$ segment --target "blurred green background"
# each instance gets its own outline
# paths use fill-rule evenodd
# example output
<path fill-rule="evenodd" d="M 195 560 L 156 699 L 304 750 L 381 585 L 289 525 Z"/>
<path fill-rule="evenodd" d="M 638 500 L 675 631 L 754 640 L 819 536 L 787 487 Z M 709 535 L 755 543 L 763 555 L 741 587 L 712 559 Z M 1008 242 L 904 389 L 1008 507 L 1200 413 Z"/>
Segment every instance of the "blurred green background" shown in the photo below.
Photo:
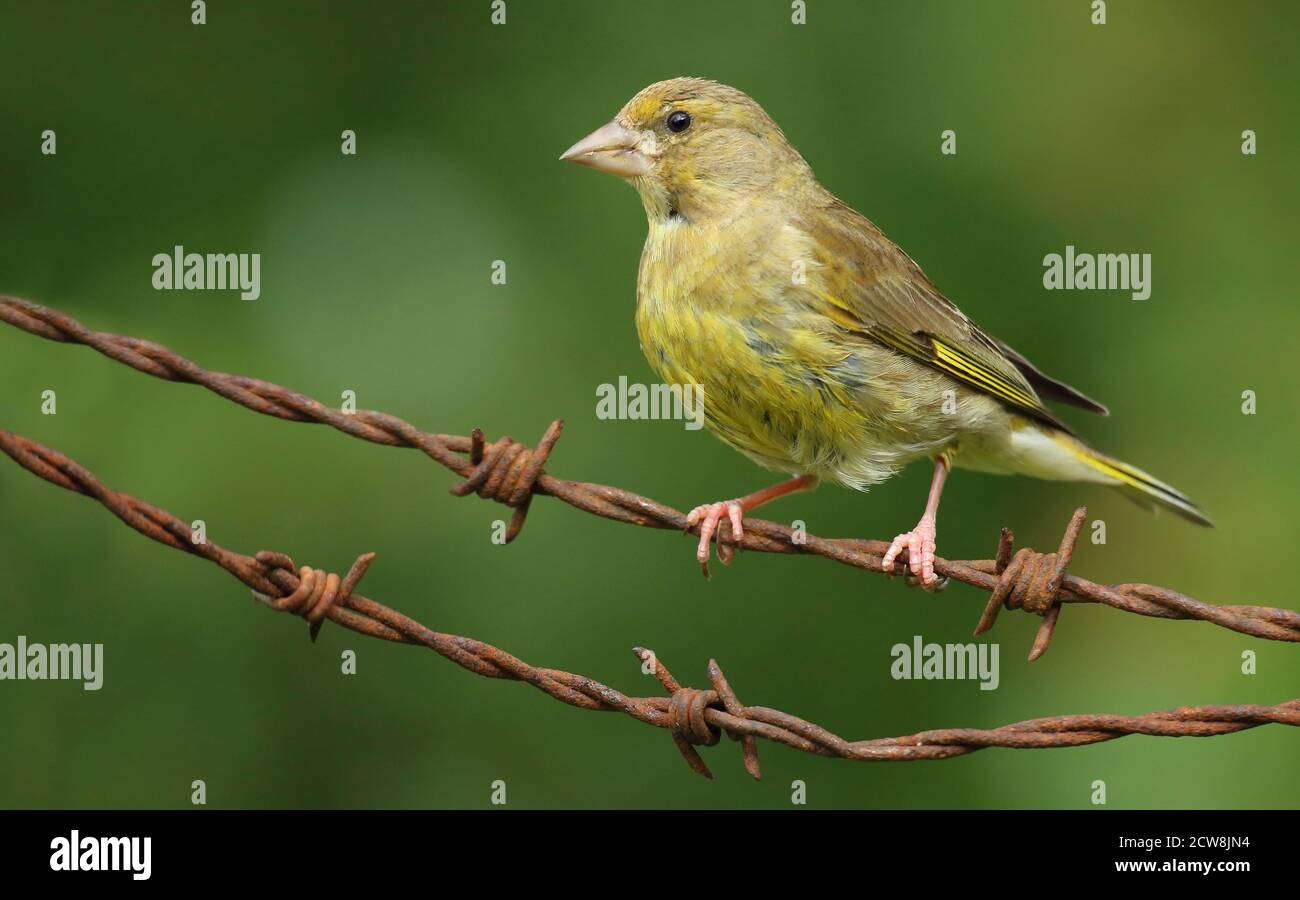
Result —
<path fill-rule="evenodd" d="M 1004 524 L 1029 546 L 1053 548 L 1075 504 L 1107 522 L 1107 544 L 1080 543 L 1074 570 L 1095 580 L 1164 583 L 1211 602 L 1292 606 L 1298 407 L 1294 376 L 1297 99 L 1292 42 L 1300 15 L 1292 3 L 1110 3 L 1108 25 L 1091 26 L 1088 2 L 810 2 L 806 26 L 791 25 L 789 2 L 508 2 L 507 25 L 491 26 L 487 3 L 213 3 L 201 28 L 184 2 L 6 4 L 0 16 L 0 291 L 62 308 L 94 328 L 159 340 L 213 369 L 266 378 L 337 405 L 343 393 L 430 430 L 536 440 L 553 417 L 568 423 L 548 469 L 558 476 L 624 486 L 681 508 L 754 490 L 770 477 L 710 437 L 672 422 L 597 421 L 596 385 L 653 378 L 638 349 L 631 314 L 645 217 L 627 185 L 555 159 L 648 82 L 688 73 L 735 84 L 764 104 L 830 189 L 885 228 L 966 312 L 1050 371 L 1111 405 L 1110 419 L 1066 414 L 1094 443 L 1186 489 L 1219 523 L 1213 532 L 1146 513 L 1106 489 L 957 473 L 939 519 L 941 554 L 988 557 Z M 506 780 L 510 807 L 789 807 L 792 780 L 806 782 L 809 807 L 1089 807 L 1092 781 L 1106 781 L 1109 807 L 1294 807 L 1300 799 L 1300 732 L 1276 726 L 1209 740 L 1136 738 L 1067 751 L 988 751 L 943 763 L 853 764 L 765 746 L 761 784 L 745 776 L 735 744 L 704 750 L 717 781 L 691 775 L 662 730 L 562 706 L 526 686 L 474 677 L 428 652 L 369 640 L 327 625 L 313 647 L 301 622 L 266 610 L 223 571 L 145 540 L 88 500 L 46 485 L 4 460 L 0 466 L 0 641 L 104 642 L 106 683 L 97 694 L 63 682 L 0 682 L 0 806 L 186 807 L 196 778 L 215 807 L 489 807 L 491 782 Z M 1038 619 L 1007 613 L 987 638 L 1001 643 L 1001 686 L 890 679 L 891 644 L 968 640 L 986 595 L 958 584 L 936 598 L 824 560 L 749 554 L 705 583 L 692 560 L 692 538 L 618 525 L 539 498 L 521 540 L 503 548 L 489 539 L 505 508 L 447 495 L 454 476 L 420 455 L 256 415 L 202 390 L 153 380 L 82 348 L 61 346 L 0 327 L 0 423 L 75 457 L 110 485 L 207 525 L 210 539 L 244 553 L 272 547 L 314 565 L 345 569 L 358 551 L 379 551 L 363 591 L 440 630 L 490 641 L 533 663 L 581 672 L 632 694 L 659 694 L 629 649 L 650 646 L 684 683 L 705 687 L 707 659 L 717 657 L 743 701 L 791 711 L 854 739 L 1078 712 L 1136 713 L 1188 704 L 1277 702 L 1298 695 L 1300 649 L 1191 624 L 1071 606 L 1050 652 L 1032 667 L 1024 661 Z M 764 511 L 821 535 L 887 538 L 916 521 L 930 473 L 919 465 L 863 496 L 829 486 Z M 261 252 L 263 296 L 152 290 L 152 256 L 178 244 L 199 252 Z M 1085 251 L 1152 253 L 1154 294 L 1044 291 L 1041 259 L 1070 243 Z M 939 154 L 942 130 L 958 132 L 958 155 Z M 357 131 L 358 155 L 340 154 L 341 130 Z M 358 675 L 339 674 L 343 650 L 358 652 Z M 58 415 L 39 414 L 43 390 L 57 391 Z M 1258 132 L 1258 156 L 1239 152 L 1245 128 Z M 44 129 L 57 131 L 57 156 L 38 152 Z M 1241 414 L 1242 390 L 1258 392 L 1258 415 Z M 508 284 L 489 283 L 495 259 L 508 262 Z M 1258 653 L 1258 675 L 1240 673 L 1244 650 Z"/>

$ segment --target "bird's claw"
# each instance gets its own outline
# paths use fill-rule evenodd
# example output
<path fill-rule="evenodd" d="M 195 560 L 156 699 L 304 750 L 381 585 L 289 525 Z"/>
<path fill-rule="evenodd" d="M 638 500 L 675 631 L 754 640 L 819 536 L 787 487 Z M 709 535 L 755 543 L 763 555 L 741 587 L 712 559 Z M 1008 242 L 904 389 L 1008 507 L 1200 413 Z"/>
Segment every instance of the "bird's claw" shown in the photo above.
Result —
<path fill-rule="evenodd" d="M 882 559 L 882 567 L 886 574 L 893 574 L 895 560 L 905 549 L 908 554 L 907 565 L 912 577 L 927 591 L 940 591 L 947 579 L 941 580 L 934 571 L 936 548 L 936 528 L 934 522 L 924 517 L 913 530 L 896 536 Z"/>
<path fill-rule="evenodd" d="M 696 557 L 706 578 L 709 574 L 710 545 L 716 532 L 718 537 L 717 548 L 718 560 L 728 566 L 735 557 L 735 544 L 742 540 L 744 535 L 742 522 L 744 510 L 738 499 L 698 505 L 688 513 L 686 519 L 687 531 L 699 523 L 700 527 Z M 720 526 L 725 521 L 730 527 L 729 543 L 725 541 Z"/>
<path fill-rule="evenodd" d="M 930 593 L 939 593 L 946 589 L 949 583 L 949 577 L 945 575 L 940 575 L 936 573 L 936 581 L 927 587 L 918 577 L 908 573 L 905 577 L 905 583 L 909 588 L 914 587 L 921 587 Z"/>

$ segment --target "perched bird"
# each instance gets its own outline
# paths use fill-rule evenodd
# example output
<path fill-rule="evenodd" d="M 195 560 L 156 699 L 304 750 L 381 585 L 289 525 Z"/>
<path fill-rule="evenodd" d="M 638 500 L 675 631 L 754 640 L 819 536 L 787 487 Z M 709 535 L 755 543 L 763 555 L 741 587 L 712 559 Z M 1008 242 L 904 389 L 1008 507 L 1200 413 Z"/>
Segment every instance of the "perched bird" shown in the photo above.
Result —
<path fill-rule="evenodd" d="M 910 572 L 927 588 L 935 587 L 936 516 L 942 488 L 951 467 L 1111 485 L 1147 506 L 1164 506 L 1199 524 L 1211 524 L 1193 500 L 1149 474 L 1088 447 L 1044 403 L 1042 397 L 1106 414 L 1105 406 L 1045 374 L 1010 346 L 980 329 L 939 291 L 913 260 L 868 220 L 822 187 L 808 164 L 759 105 L 738 89 L 699 78 L 678 78 L 650 85 L 632 98 L 611 121 L 569 148 L 560 158 L 620 176 L 633 184 L 644 206 L 649 226 L 638 273 L 636 323 L 643 354 L 664 382 L 702 388 L 705 425 L 760 466 L 796 476 L 751 495 L 695 507 L 688 524 L 700 524 L 697 558 L 707 568 L 711 540 L 724 519 L 737 539 L 743 535 L 743 514 L 768 501 L 829 479 L 861 491 L 888 478 L 910 462 L 927 456 L 935 464 L 928 499 L 918 524 L 895 538 L 883 560 L 887 573 L 905 549 Z M 726 562 L 731 552 L 719 539 L 719 557 Z"/>

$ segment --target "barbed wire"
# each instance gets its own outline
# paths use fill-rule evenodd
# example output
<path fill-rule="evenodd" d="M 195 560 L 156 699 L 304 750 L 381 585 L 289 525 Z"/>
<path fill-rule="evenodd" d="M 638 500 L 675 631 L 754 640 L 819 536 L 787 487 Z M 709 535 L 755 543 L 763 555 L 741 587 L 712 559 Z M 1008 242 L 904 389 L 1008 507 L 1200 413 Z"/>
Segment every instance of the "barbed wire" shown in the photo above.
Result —
<path fill-rule="evenodd" d="M 132 337 L 94 331 L 64 313 L 24 300 L 0 295 L 0 319 L 30 333 L 53 341 L 82 344 L 137 370 L 164 380 L 197 384 L 250 410 L 285 420 L 325 424 L 354 437 L 382 445 L 415 448 L 465 479 L 450 490 L 458 496 L 474 493 L 515 509 L 504 538 L 509 542 L 519 536 L 534 494 L 549 495 L 590 514 L 633 525 L 698 533 L 699 526 L 688 526 L 684 513 L 622 488 L 558 479 L 542 469 L 561 432 L 562 421 L 553 421 L 535 450 L 506 437 L 488 444 L 479 428 L 467 436 L 428 433 L 395 416 L 371 410 L 341 411 L 272 382 L 207 370 L 163 345 Z M 1034 661 L 1047 650 L 1064 603 L 1094 603 L 1149 617 L 1207 621 L 1232 631 L 1272 640 L 1300 642 L 1300 612 L 1274 607 L 1209 604 L 1168 588 L 1141 583 L 1101 585 L 1066 571 L 1086 513 L 1086 507 L 1077 508 L 1056 552 L 1043 554 L 1025 547 L 1013 553 L 1014 533 L 1004 527 L 993 560 L 934 560 L 937 574 L 991 592 L 974 634 L 980 635 L 992 627 L 1001 609 L 1022 609 L 1043 618 L 1028 657 Z M 770 553 L 812 554 L 866 570 L 886 574 L 881 561 L 889 542 L 870 540 L 821 538 L 771 521 L 744 518 L 742 539 L 736 540 L 724 520 L 717 537 L 718 545 Z"/>
<path fill-rule="evenodd" d="M 812 754 L 861 761 L 901 761 L 947 759 L 989 747 L 1028 748 L 1070 747 L 1107 741 L 1133 734 L 1176 737 L 1201 737 L 1228 734 L 1271 723 L 1300 726 L 1300 698 L 1273 706 L 1231 705 L 1185 707 L 1140 715 L 1068 715 L 1029 720 L 991 729 L 952 728 L 925 731 L 902 737 L 849 741 L 809 721 L 772 708 L 742 705 L 715 659 L 707 668 L 711 689 L 684 688 L 650 649 L 633 648 L 645 673 L 654 674 L 669 696 L 630 697 L 596 680 L 565 671 L 535 667 L 494 646 L 472 638 L 437 632 L 355 590 L 376 554 L 359 555 L 345 577 L 307 566 L 297 567 L 286 554 L 263 550 L 251 557 L 220 546 L 197 535 L 185 521 L 142 500 L 106 487 L 95 475 L 64 454 L 0 428 L 0 448 L 21 466 L 52 484 L 95 499 L 134 530 L 164 545 L 212 561 L 251 588 L 256 598 L 272 608 L 306 618 L 313 640 L 325 618 L 362 635 L 426 647 L 476 675 L 524 682 L 561 702 L 581 709 L 621 712 L 641 722 L 669 730 L 678 750 L 692 770 L 709 778 L 713 775 L 696 747 L 717 745 L 723 734 L 741 742 L 744 767 L 756 779 L 761 778 L 756 739 L 760 738 Z"/>

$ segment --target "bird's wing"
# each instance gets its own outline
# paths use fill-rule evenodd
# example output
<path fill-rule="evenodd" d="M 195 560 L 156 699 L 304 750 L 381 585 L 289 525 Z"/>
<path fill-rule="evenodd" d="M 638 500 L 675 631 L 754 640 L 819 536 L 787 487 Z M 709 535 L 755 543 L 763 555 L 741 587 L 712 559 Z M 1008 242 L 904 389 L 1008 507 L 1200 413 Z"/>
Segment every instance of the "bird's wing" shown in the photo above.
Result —
<path fill-rule="evenodd" d="M 909 257 L 864 217 L 837 201 L 800 223 L 817 258 L 808 273 L 808 292 L 813 302 L 820 302 L 822 312 L 846 330 L 858 333 L 945 373 L 962 384 L 997 398 L 1009 407 L 1069 432 L 1069 428 L 1044 405 L 1033 385 L 1043 387 L 1046 394 L 1104 409 L 1074 389 L 1048 378 L 1007 345 L 984 333 L 937 289 Z"/>
<path fill-rule="evenodd" d="M 1015 365 L 1030 383 L 1043 396 L 1106 416 L 1110 413 L 1106 406 L 1067 384 L 1045 374 L 1032 363 L 1007 344 L 994 336 L 988 335 L 1003 355 Z"/>

